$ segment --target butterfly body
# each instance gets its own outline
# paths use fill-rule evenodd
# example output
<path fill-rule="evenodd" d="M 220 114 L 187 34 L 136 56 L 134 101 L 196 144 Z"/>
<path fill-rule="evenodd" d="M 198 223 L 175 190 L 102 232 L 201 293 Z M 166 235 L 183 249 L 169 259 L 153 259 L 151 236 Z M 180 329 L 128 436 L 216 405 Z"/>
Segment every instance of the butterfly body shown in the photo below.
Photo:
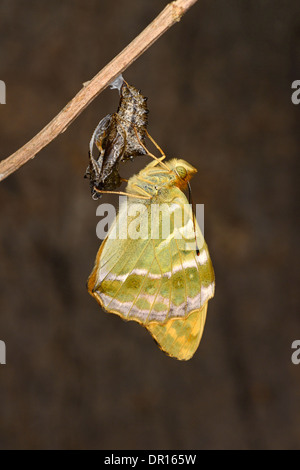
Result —
<path fill-rule="evenodd" d="M 88 281 L 88 291 L 105 310 L 118 315 L 127 320 L 134 320 L 147 328 L 162 350 L 171 356 L 181 360 L 186 360 L 193 356 L 200 342 L 205 322 L 208 301 L 214 294 L 214 273 L 207 246 L 197 223 L 193 218 L 192 210 L 183 192 L 192 176 L 196 173 L 196 169 L 183 160 L 173 159 L 162 165 L 155 161 L 129 180 L 126 190 L 128 195 L 97 255 L 94 269 Z"/>

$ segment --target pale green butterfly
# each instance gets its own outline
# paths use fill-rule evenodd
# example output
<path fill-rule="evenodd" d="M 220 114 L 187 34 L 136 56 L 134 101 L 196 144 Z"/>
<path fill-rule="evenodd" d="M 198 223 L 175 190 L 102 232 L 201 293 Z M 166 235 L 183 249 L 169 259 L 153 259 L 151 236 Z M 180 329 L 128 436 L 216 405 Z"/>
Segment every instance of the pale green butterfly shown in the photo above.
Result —
<path fill-rule="evenodd" d="M 118 214 L 98 252 L 93 270 L 88 281 L 88 291 L 107 312 L 115 313 L 126 320 L 133 320 L 145 326 L 162 350 L 169 355 L 180 360 L 188 360 L 193 356 L 199 345 L 205 324 L 208 301 L 214 294 L 214 273 L 207 246 L 187 199 L 182 191 L 197 170 L 184 160 L 173 159 L 164 163 L 161 158 L 148 164 L 139 174 L 129 179 L 126 190 L 127 202 L 121 206 Z M 170 235 L 164 239 L 160 233 L 157 239 L 153 237 L 153 205 L 158 203 L 160 211 L 154 223 L 159 229 L 166 218 L 170 220 Z M 147 227 L 141 239 L 126 237 L 133 225 L 142 229 Z M 138 216 L 132 210 L 137 202 L 143 204 Z"/>

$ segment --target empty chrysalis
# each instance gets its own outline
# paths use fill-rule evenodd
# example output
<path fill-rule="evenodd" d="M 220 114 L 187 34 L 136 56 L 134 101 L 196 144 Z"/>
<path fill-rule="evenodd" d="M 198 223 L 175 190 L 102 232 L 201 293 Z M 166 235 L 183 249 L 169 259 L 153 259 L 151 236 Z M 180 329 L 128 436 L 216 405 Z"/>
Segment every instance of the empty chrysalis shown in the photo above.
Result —
<path fill-rule="evenodd" d="M 146 154 L 144 143 L 147 130 L 148 116 L 147 99 L 136 88 L 128 84 L 124 79 L 121 74 L 111 85 L 111 89 L 118 89 L 120 96 L 120 100 L 117 112 L 106 116 L 100 121 L 93 134 L 89 146 L 89 165 L 84 176 L 90 179 L 90 186 L 93 199 L 101 197 L 100 190 L 114 190 L 121 185 L 122 179 L 119 174 L 119 163 L 131 159 L 137 156 Z M 95 146 L 98 152 L 98 156 L 94 157 L 93 152 Z"/>

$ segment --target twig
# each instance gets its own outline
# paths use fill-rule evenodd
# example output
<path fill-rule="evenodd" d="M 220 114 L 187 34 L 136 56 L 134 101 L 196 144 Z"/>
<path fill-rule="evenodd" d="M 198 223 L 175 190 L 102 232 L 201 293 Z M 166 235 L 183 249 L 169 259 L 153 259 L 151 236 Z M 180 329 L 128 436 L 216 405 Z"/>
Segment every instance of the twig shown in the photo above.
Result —
<path fill-rule="evenodd" d="M 13 154 L 0 162 L 0 181 L 4 180 L 7 176 L 14 172 L 31 159 L 35 157 L 37 153 L 53 140 L 61 133 L 65 131 L 68 127 L 88 105 L 91 101 L 97 97 L 108 85 L 175 23 L 179 21 L 184 14 L 197 0 L 177 0 L 168 4 L 160 14 L 120 53 L 91 80 L 83 85 L 84 86 L 77 94 L 62 110 L 57 116 L 26 144 Z"/>

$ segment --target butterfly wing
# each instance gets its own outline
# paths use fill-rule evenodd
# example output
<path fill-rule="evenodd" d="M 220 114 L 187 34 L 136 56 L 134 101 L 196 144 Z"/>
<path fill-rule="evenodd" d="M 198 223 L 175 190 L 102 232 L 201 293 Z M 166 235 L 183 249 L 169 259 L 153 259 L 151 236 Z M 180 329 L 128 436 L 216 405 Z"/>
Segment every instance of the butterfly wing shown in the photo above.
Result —
<path fill-rule="evenodd" d="M 168 320 L 164 325 L 157 322 L 152 322 L 147 325 L 147 328 L 161 349 L 170 356 L 182 360 L 188 360 L 194 355 L 199 345 L 203 333 L 207 312 L 208 302 L 206 302 L 202 308 L 194 310 L 193 312 L 189 314 L 185 320 L 173 318 Z"/>
<path fill-rule="evenodd" d="M 128 207 L 123 205 L 108 235 L 99 250 L 94 269 L 88 281 L 88 290 L 107 311 L 117 314 L 127 320 L 134 320 L 144 325 L 166 353 L 179 359 L 187 359 L 192 356 L 199 344 L 204 325 L 208 300 L 214 295 L 214 274 L 207 247 L 196 222 L 197 243 L 200 252 L 197 256 L 193 222 L 191 209 L 185 196 L 178 188 L 172 188 L 157 199 L 160 213 L 153 216 L 153 204 L 143 204 L 139 216 L 139 227 L 147 228 L 143 238 L 135 239 L 127 237 L 131 224 L 137 221 L 135 216 L 128 216 L 134 204 L 129 197 Z M 163 221 L 170 220 L 169 235 L 153 233 L 153 227 L 162 228 Z M 116 239 L 117 228 L 121 228 L 118 239 Z"/>

